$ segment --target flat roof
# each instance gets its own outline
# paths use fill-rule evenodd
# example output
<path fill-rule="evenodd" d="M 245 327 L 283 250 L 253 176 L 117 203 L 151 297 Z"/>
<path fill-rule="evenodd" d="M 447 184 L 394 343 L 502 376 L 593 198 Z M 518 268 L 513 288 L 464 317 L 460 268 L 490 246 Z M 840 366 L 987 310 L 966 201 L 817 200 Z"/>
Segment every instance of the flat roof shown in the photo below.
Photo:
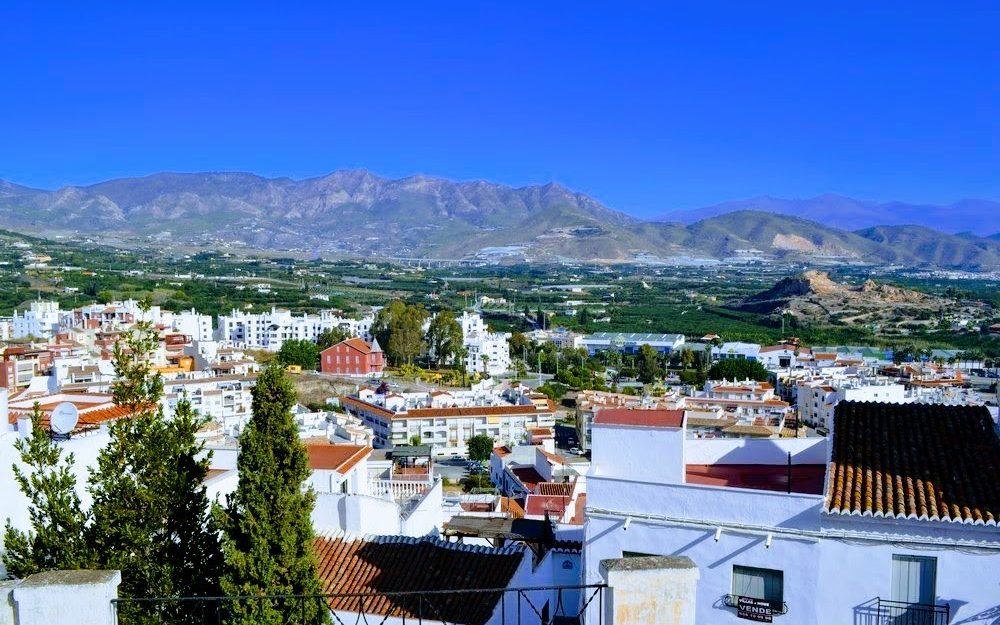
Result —
<path fill-rule="evenodd" d="M 788 465 L 715 464 L 709 465 L 686 465 L 685 476 L 686 483 L 693 484 L 782 492 L 788 492 Z M 791 492 L 795 493 L 820 495 L 824 492 L 826 464 L 793 464 L 791 468 Z"/>

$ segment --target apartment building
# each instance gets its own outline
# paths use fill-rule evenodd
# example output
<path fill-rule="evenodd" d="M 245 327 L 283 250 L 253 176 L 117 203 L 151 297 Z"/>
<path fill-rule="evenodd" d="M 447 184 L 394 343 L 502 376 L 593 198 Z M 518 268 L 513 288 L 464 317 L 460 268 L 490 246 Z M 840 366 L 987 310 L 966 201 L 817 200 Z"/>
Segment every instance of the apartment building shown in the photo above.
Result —
<path fill-rule="evenodd" d="M 374 312 L 360 319 L 354 319 L 342 316 L 339 311 L 329 310 L 321 311 L 317 314 L 306 314 L 296 315 L 287 309 L 274 308 L 268 313 L 249 313 L 233 309 L 229 315 L 219 315 L 217 333 L 219 340 L 240 347 L 278 351 L 285 340 L 305 340 L 316 341 L 322 332 L 333 329 L 339 329 L 351 336 L 358 336 L 367 340 L 371 339 L 371 326 L 374 320 Z"/>
<path fill-rule="evenodd" d="M 526 441 L 533 429 L 554 426 L 555 406 L 548 398 L 527 392 L 521 388 L 487 389 L 481 387 L 477 390 L 461 391 L 434 391 L 427 393 L 379 393 L 369 388 L 361 388 L 357 394 L 343 397 L 341 401 L 345 410 L 361 419 L 374 433 L 375 447 L 390 447 L 410 444 L 412 440 L 418 439 L 423 445 L 432 445 L 436 455 L 467 454 L 467 440 L 477 435 L 491 436 L 497 445 Z"/>
<path fill-rule="evenodd" d="M 511 363 L 509 349 L 510 333 L 503 333 L 491 332 L 479 314 L 467 311 L 463 311 L 462 317 L 458 320 L 461 326 L 463 335 L 463 345 L 466 351 L 465 366 L 467 371 L 485 373 L 489 375 L 497 375 L 502 374 L 510 370 Z"/>
<path fill-rule="evenodd" d="M 59 331 L 60 313 L 59 303 L 54 301 L 35 301 L 30 304 L 28 309 L 22 312 L 15 310 L 11 321 L 12 327 L 12 338 L 17 339 L 32 337 L 39 339 L 50 339 Z"/>

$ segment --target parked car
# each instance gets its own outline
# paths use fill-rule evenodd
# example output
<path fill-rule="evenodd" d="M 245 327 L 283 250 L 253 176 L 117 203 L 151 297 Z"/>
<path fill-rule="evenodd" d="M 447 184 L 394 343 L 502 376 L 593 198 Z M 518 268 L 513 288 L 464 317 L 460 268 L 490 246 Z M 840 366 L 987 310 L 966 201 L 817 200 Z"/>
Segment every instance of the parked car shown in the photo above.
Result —
<path fill-rule="evenodd" d="M 581 449 L 577 447 L 573 447 L 569 450 L 571 454 L 577 455 L 581 455 L 582 453 Z"/>

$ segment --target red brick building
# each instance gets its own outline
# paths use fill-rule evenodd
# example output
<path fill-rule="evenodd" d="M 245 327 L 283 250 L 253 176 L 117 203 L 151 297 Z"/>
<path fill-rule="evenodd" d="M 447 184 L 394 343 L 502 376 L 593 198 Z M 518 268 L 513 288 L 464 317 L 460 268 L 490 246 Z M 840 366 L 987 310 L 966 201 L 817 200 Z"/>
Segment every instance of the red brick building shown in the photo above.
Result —
<path fill-rule="evenodd" d="M 320 361 L 322 373 L 327 373 L 350 376 L 381 377 L 384 366 L 384 355 L 376 339 L 370 345 L 361 338 L 352 338 L 343 341 L 322 351 Z"/>

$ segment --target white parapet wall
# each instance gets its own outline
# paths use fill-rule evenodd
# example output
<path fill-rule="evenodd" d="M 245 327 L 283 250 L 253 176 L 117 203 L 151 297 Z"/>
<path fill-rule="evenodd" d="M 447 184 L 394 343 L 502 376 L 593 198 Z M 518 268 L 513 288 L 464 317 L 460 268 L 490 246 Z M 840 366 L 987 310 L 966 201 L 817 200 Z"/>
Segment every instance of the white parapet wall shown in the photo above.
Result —
<path fill-rule="evenodd" d="M 112 600 L 117 599 L 117 589 L 121 581 L 121 572 L 114 571 L 70 570 L 39 573 L 5 586 L 0 586 L 0 604 L 0 624 L 13 623 L 20 625 L 113 625 L 116 621 Z"/>
<path fill-rule="evenodd" d="M 608 595 L 605 601 L 605 617 L 603 622 L 609 625 L 695 625 L 696 588 L 699 575 L 698 569 L 689 557 L 648 556 L 644 557 L 610 559 L 601 561 L 601 572 L 608 586 Z"/>

